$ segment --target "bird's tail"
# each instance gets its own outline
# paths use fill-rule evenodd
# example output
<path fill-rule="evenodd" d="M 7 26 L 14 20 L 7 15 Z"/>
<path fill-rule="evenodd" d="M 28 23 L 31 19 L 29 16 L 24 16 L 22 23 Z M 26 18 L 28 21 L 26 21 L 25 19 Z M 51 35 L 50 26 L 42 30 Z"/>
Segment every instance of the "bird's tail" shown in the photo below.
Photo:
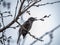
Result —
<path fill-rule="evenodd" d="M 21 34 L 22 34 L 22 30 L 19 30 L 18 38 L 17 41 L 17 45 L 19 43 Z"/>
<path fill-rule="evenodd" d="M 20 34 L 18 37 L 17 43 L 18 45 L 20 38 Z"/>

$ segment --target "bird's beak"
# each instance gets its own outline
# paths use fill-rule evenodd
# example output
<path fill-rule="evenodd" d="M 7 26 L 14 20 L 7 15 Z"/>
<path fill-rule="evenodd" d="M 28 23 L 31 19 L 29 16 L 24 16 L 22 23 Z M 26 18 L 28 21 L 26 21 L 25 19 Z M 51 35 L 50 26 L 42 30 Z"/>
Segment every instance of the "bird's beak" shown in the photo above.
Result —
<path fill-rule="evenodd" d="M 35 19 L 36 22 L 38 20 L 36 16 Z"/>

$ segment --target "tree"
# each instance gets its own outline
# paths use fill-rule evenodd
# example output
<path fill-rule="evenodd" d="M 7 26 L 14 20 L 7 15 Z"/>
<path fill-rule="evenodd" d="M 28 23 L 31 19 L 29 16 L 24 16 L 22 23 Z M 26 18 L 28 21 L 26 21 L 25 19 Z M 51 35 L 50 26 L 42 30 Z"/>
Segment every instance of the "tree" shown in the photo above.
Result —
<path fill-rule="evenodd" d="M 5 27 L 4 18 L 12 16 L 10 17 L 14 16 L 10 13 L 10 11 L 6 11 L 2 12 L 0 10 L 0 16 L 2 17 L 0 17 L 2 21 L 1 20 L 0 27 L 1 27 L 0 32 L 2 32 L 2 37 L 1 35 L 0 39 L 4 39 L 2 40 L 4 41 L 0 40 L 1 43 L 5 45 L 5 41 L 7 40 L 8 44 L 9 45 L 10 40 L 8 39 L 11 39 L 11 36 L 7 37 L 4 35 L 5 31 L 7 31 L 8 28 L 13 28 L 14 29 L 18 27 L 20 27 L 18 28 L 24 27 L 20 24 L 19 19 L 23 20 L 22 14 L 24 16 L 23 14 L 26 13 L 24 12 L 28 13 L 30 16 L 31 14 L 29 9 L 34 6 L 39 8 L 39 6 L 42 6 L 50 4 L 60 3 L 60 1 L 57 1 L 49 3 L 40 4 L 39 2 L 43 1 L 41 0 L 17 0 L 17 2 L 15 10 L 15 14 L 13 19 L 10 23 L 9 21 L 9 25 L 8 23 Z M 52 34 L 56 29 L 60 27 L 60 25 L 58 25 L 58 26 L 49 32 L 47 32 L 39 38 L 37 38 L 29 32 L 27 33 L 35 39 L 41 41 L 41 40 L 45 35 L 49 34 L 49 35 L 51 39 L 51 41 L 47 44 L 50 44 L 53 38 L 53 34 Z M 9 2 L 4 1 L 6 0 L 0 0 L 0 5 L 2 5 L 5 9 L 5 7 L 9 10 L 10 8 L 11 3 Z M 38 20 L 44 21 L 45 18 L 48 18 L 52 15 L 46 15 L 44 16 L 40 19 Z M 15 23 L 19 24 L 18 25 L 14 27 L 10 27 Z M 18 3 L 20 6 L 19 8 L 18 11 L 19 9 L 18 14 L 17 13 Z M 5 17 L 5 13 L 8 13 L 7 17 L 6 15 Z M 30 44 L 32 45 L 34 43 Z M 20 1 L 20 5 L 19 3 Z M 36 42 L 35 40 L 34 42 Z M 21 18 L 20 19 L 20 17 L 21 17 Z"/>

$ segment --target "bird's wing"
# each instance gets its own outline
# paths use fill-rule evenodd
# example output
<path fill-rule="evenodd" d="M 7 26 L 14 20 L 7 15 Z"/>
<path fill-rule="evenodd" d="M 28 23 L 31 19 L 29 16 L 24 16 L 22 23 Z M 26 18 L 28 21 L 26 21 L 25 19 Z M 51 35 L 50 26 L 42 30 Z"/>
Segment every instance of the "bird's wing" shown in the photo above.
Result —
<path fill-rule="evenodd" d="M 30 30 L 31 29 L 31 25 L 27 20 L 23 25 L 26 30 Z"/>

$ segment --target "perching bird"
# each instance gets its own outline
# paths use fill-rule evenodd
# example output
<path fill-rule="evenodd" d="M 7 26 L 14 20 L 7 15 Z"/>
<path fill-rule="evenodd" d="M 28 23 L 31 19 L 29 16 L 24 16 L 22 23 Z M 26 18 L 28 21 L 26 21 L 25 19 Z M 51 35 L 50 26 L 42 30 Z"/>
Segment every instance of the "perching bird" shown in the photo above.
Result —
<path fill-rule="evenodd" d="M 32 17 L 30 17 L 22 26 L 19 30 L 19 33 L 17 43 L 19 42 L 21 34 L 23 36 L 23 40 L 24 39 L 26 35 L 31 28 L 34 21 L 37 21 L 37 19 Z"/>

